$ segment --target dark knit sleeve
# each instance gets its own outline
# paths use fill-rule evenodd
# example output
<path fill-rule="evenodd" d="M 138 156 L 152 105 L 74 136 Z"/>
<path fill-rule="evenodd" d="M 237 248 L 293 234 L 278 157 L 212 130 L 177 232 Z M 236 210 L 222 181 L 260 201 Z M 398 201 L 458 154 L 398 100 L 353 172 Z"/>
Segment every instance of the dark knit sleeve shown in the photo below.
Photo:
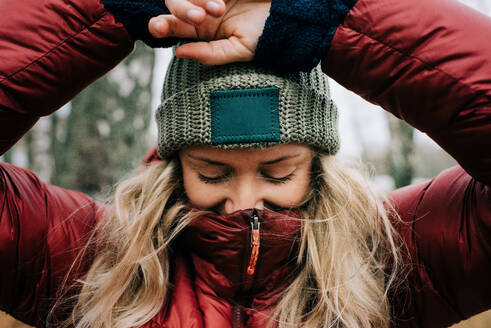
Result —
<path fill-rule="evenodd" d="M 169 47 L 174 45 L 178 42 L 178 38 L 165 38 L 161 39 L 155 38 L 148 32 L 148 22 L 153 17 L 164 14 L 170 14 L 169 10 L 165 7 L 164 0 L 102 0 L 105 7 L 115 18 L 118 22 L 122 23 L 134 40 L 140 40 L 152 47 Z"/>
<path fill-rule="evenodd" d="M 315 67 L 326 55 L 337 27 L 342 23 L 345 17 L 357 0 L 273 0 L 271 5 L 270 14 L 267 20 L 262 34 L 259 39 L 258 45 L 255 54 L 255 60 L 259 65 L 272 68 L 279 72 L 308 71 Z"/>

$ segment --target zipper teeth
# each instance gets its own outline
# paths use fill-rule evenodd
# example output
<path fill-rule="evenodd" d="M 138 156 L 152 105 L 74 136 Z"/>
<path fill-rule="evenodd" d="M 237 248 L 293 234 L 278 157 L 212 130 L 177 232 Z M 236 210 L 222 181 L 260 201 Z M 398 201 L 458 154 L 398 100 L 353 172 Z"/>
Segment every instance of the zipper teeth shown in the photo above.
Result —
<path fill-rule="evenodd" d="M 241 320 L 241 310 L 239 306 L 235 305 L 234 308 L 234 315 L 233 328 L 240 328 L 242 327 Z"/>
<path fill-rule="evenodd" d="M 251 227 L 250 232 L 250 248 L 251 252 L 246 263 L 245 270 L 241 272 L 242 280 L 245 283 L 243 287 L 242 292 L 247 293 L 252 286 L 256 271 L 255 269 L 258 253 L 259 255 L 260 231 L 260 219 L 258 214 L 256 210 L 254 210 L 250 218 Z M 242 308 L 238 305 L 234 305 L 233 309 L 232 324 L 232 328 L 243 328 L 242 319 Z M 254 255 L 254 247 L 256 250 L 256 261 L 252 261 L 254 262 L 252 274 L 248 272 L 251 264 L 251 260 Z M 254 237 L 254 232 L 257 228 L 257 232 L 256 239 Z M 257 243 L 255 247 L 254 246 Z"/>

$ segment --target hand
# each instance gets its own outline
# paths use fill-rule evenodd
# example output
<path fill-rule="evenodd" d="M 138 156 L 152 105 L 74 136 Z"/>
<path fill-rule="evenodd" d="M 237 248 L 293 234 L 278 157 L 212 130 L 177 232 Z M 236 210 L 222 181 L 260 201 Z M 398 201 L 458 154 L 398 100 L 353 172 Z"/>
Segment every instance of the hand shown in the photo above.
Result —
<path fill-rule="evenodd" d="M 229 0 L 225 3 L 220 0 L 165 0 L 166 5 L 172 15 L 161 15 L 150 19 L 148 29 L 155 38 L 172 37 L 205 40 L 210 42 L 192 42 L 179 46 L 176 50 L 176 57 L 193 59 L 205 65 L 218 65 L 240 61 L 249 61 L 253 59 L 259 36 L 261 35 L 271 5 L 270 0 Z"/>

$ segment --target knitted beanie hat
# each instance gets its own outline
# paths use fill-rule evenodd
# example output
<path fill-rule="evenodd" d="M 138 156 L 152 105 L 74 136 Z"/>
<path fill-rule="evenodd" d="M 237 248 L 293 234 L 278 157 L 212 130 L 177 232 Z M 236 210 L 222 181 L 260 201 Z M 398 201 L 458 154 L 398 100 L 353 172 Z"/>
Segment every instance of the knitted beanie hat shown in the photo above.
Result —
<path fill-rule="evenodd" d="M 305 143 L 321 149 L 330 154 L 335 154 L 339 148 L 339 141 L 337 129 L 337 109 L 330 97 L 327 78 L 318 67 L 309 73 L 300 72 L 283 76 L 279 76 L 248 63 L 237 63 L 221 66 L 208 67 L 191 60 L 181 59 L 174 57 L 169 66 L 163 88 L 162 102 L 157 111 L 158 137 L 158 152 L 161 158 L 168 158 L 178 150 L 193 145 L 209 145 L 221 148 L 267 147 L 287 143 Z"/>

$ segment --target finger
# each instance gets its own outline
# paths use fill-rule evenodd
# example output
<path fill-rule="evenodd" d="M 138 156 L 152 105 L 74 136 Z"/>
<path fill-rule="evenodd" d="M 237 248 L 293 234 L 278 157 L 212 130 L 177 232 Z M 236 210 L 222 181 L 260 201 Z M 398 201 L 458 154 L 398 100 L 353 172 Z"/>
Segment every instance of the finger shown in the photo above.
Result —
<path fill-rule="evenodd" d="M 200 24 L 206 17 L 206 13 L 204 9 L 200 7 L 195 5 L 191 2 L 187 0 L 165 0 L 166 6 L 171 13 L 171 14 L 184 21 L 191 24 Z"/>
<path fill-rule="evenodd" d="M 237 37 L 229 37 L 231 38 L 207 42 L 193 42 L 179 46 L 176 50 L 176 56 L 182 58 L 193 59 L 207 66 L 228 64 L 234 62 L 240 62 L 251 61 L 253 58 L 254 52 L 243 44 Z"/>
<path fill-rule="evenodd" d="M 221 0 L 192 0 L 193 3 L 198 6 L 206 10 L 207 13 L 214 17 L 221 17 L 225 12 L 226 7 L 223 1 Z"/>
<path fill-rule="evenodd" d="M 169 37 L 192 38 L 196 38 L 196 30 L 194 26 L 183 21 L 172 15 L 160 15 L 150 19 L 148 26 L 149 31 L 154 37 L 158 38 Z"/>

